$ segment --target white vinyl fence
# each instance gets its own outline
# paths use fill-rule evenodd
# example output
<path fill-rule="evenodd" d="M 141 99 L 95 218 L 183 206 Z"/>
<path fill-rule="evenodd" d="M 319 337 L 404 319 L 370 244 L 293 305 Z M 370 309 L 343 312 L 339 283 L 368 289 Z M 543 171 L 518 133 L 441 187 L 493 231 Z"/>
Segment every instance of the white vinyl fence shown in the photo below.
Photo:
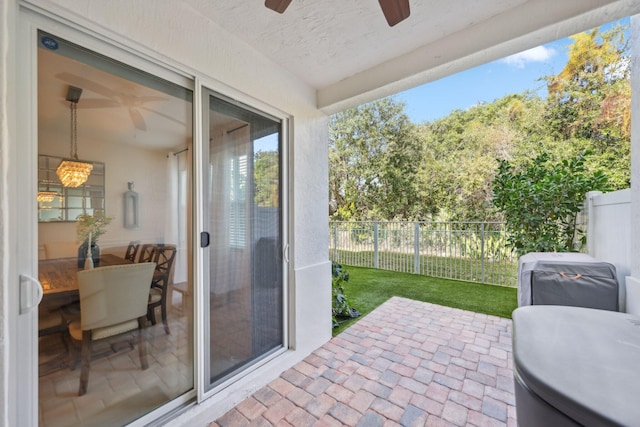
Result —
<path fill-rule="evenodd" d="M 478 282 L 513 287 L 517 286 L 517 256 L 506 245 L 506 234 L 502 223 L 487 222 L 330 222 L 329 255 L 331 260 L 341 264 L 398 271 L 457 280 Z"/>

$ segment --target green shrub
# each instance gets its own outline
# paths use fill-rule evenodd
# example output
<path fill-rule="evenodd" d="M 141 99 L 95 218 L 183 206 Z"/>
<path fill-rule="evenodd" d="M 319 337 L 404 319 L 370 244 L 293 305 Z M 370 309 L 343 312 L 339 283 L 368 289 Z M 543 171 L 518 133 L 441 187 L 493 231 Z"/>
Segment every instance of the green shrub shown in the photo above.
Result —
<path fill-rule="evenodd" d="M 577 216 L 583 206 L 588 191 L 607 191 L 609 187 L 607 177 L 600 171 L 587 171 L 584 166 L 586 153 L 555 163 L 551 162 L 549 154 L 543 153 L 534 159 L 532 163 L 527 169 L 519 171 L 506 160 L 499 161 L 498 171 L 493 184 L 493 204 L 504 214 L 509 237 L 508 243 L 520 255 L 530 252 L 567 252 L 579 251 L 586 240 L 584 231 L 577 222 Z"/>
<path fill-rule="evenodd" d="M 332 262 L 332 318 L 333 328 L 337 327 L 341 323 L 337 318 L 354 318 L 360 316 L 359 311 L 349 305 L 347 298 L 344 292 L 344 285 L 349 281 L 349 275 L 348 271 L 344 270 L 341 265 L 335 262 Z"/>

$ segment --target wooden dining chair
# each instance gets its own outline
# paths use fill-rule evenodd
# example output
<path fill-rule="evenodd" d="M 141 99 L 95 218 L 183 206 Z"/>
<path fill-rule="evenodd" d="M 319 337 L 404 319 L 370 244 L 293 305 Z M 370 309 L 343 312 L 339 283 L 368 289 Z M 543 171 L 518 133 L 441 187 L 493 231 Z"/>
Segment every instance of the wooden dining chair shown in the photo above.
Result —
<path fill-rule="evenodd" d="M 147 368 L 146 348 L 141 332 L 146 320 L 149 287 L 155 267 L 154 262 L 101 267 L 77 272 L 79 285 L 80 305 L 81 310 L 80 318 L 69 323 L 69 333 L 76 347 L 81 346 L 81 371 L 78 395 L 83 395 L 87 392 L 93 343 L 97 341 L 121 334 L 136 331 L 135 338 L 137 342 L 142 370 Z"/>
<path fill-rule="evenodd" d="M 176 254 L 176 247 L 173 245 L 158 245 L 156 248 L 154 261 L 156 265 L 149 294 L 147 317 L 150 322 L 154 325 L 156 324 L 155 309 L 160 306 L 162 319 L 166 334 L 170 334 L 167 317 L 167 302 L 169 295 L 169 289 L 172 279 L 173 265 Z"/>
<path fill-rule="evenodd" d="M 67 323 L 60 308 L 51 309 L 41 304 L 38 308 L 38 348 L 39 352 L 38 361 L 38 371 L 40 376 L 68 367 L 69 361 L 69 349 L 68 328 Z"/>
<path fill-rule="evenodd" d="M 45 253 L 46 259 L 73 258 L 78 255 L 78 250 L 79 244 L 74 241 L 66 241 L 62 242 L 52 242 L 44 244 Z"/>
<path fill-rule="evenodd" d="M 140 254 L 137 262 L 139 263 L 152 262 L 155 256 L 156 245 L 154 244 L 143 244 L 140 249 Z"/>
<path fill-rule="evenodd" d="M 38 336 L 41 337 L 48 335 L 59 333 L 67 333 L 67 325 L 60 309 L 54 310 L 50 310 L 46 307 L 38 306 Z"/>
<path fill-rule="evenodd" d="M 136 258 L 140 247 L 140 242 L 138 241 L 131 241 L 128 246 L 125 253 L 124 259 L 129 261 L 133 263 L 136 262 Z"/>

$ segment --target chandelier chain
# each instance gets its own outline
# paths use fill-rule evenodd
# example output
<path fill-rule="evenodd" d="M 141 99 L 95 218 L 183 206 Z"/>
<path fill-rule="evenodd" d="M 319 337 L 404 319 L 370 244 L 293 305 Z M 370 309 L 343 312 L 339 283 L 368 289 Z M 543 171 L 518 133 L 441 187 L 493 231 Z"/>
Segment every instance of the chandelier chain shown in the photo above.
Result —
<path fill-rule="evenodd" d="M 71 151 L 70 155 L 72 159 L 78 160 L 77 149 L 77 103 L 73 102 L 70 102 L 71 114 L 71 127 L 70 131 L 71 135 Z"/>

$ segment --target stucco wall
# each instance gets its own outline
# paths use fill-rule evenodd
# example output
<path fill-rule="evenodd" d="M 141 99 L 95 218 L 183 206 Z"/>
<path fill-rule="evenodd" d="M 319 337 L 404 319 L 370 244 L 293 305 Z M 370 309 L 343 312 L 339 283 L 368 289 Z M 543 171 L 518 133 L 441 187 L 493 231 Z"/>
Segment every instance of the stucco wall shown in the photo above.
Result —
<path fill-rule="evenodd" d="M 157 58 L 186 73 L 198 76 L 209 87 L 232 97 L 240 94 L 243 101 L 258 107 L 267 105 L 291 116 L 290 184 L 291 222 L 291 258 L 292 344 L 296 348 L 269 365 L 266 369 L 259 370 L 173 422 L 191 425 L 204 424 L 297 361 L 330 338 L 330 273 L 327 250 L 328 118 L 316 108 L 315 91 L 247 45 L 231 37 L 219 27 L 180 1 L 170 0 L 143 1 L 117 0 L 108 1 L 59 0 L 51 2 L 38 2 L 53 13 L 107 37 L 147 56 Z M 5 149 L 16 142 L 7 131 L 7 109 L 15 108 L 15 99 L 6 96 L 4 89 L 15 85 L 16 79 L 7 56 L 12 53 L 3 48 L 0 58 L 0 120 L 2 124 L 0 163 L 0 243 L 0 255 L 5 255 L 8 242 L 7 209 L 12 200 L 7 200 L 6 167 L 9 159 Z M 8 284 L 6 266 L 13 260 L 9 254 L 0 258 L 0 272 L 2 279 L 0 318 L 3 333 L 0 337 L 0 356 L 2 360 L 0 412 L 0 424 L 9 425 L 6 414 L 11 403 L 7 396 L 9 366 L 5 340 L 7 325 L 6 293 Z M 0 36 L 4 46 L 9 41 L 15 44 L 16 30 L 6 22 L 16 22 L 11 10 L 17 10 L 17 0 L 6 0 L 0 3 Z"/>

